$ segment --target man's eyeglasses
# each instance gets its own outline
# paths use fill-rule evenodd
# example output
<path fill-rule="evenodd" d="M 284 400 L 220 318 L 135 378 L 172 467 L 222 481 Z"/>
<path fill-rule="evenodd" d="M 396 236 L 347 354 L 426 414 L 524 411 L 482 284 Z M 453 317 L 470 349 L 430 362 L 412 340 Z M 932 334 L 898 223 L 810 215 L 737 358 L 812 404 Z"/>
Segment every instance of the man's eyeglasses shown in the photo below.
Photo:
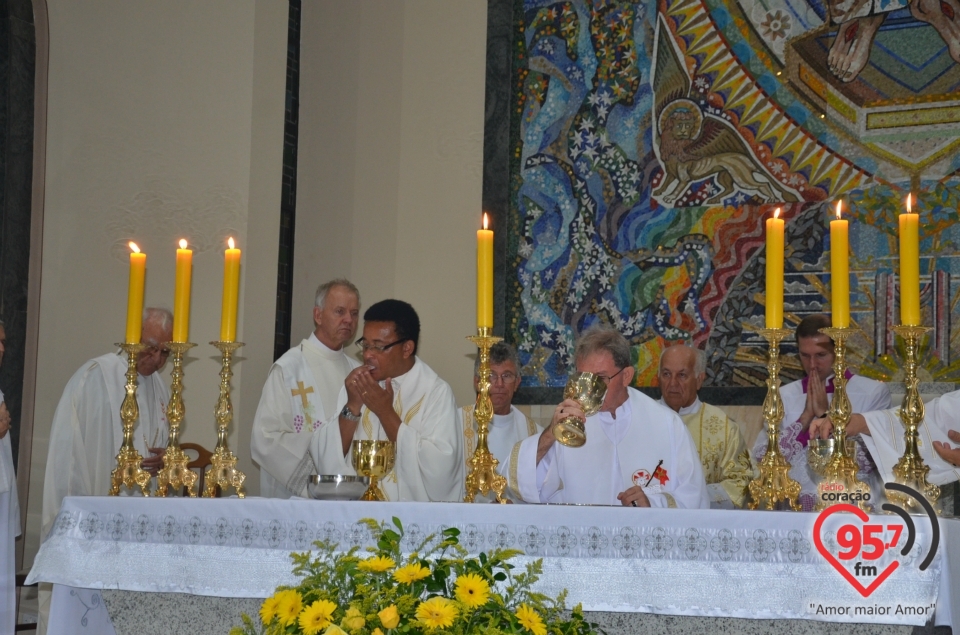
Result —
<path fill-rule="evenodd" d="M 490 372 L 487 376 L 488 381 L 492 385 L 496 384 L 500 382 L 507 384 L 514 382 L 517 378 L 516 374 L 511 372 L 507 372 L 497 375 L 496 373 Z"/>
<path fill-rule="evenodd" d="M 406 339 L 401 339 L 389 344 L 383 345 L 378 345 L 366 342 L 366 340 L 362 338 L 355 343 L 360 349 L 363 352 L 370 350 L 376 353 L 384 353 L 389 349 L 408 340 Z"/>
<path fill-rule="evenodd" d="M 598 374 L 597 377 L 602 380 L 605 384 L 609 384 L 612 380 L 625 370 L 626 367 L 623 367 L 613 375 L 608 377 L 607 376 Z"/>

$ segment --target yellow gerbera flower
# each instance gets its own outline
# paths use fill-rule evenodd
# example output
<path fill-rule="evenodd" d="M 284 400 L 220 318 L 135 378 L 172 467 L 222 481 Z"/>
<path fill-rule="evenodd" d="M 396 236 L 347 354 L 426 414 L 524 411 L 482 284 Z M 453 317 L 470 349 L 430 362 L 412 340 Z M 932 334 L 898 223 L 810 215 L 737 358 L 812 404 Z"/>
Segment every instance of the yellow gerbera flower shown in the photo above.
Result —
<path fill-rule="evenodd" d="M 532 608 L 525 604 L 521 604 L 516 611 L 516 615 L 521 625 L 535 635 L 546 635 L 547 630 L 539 614 Z"/>
<path fill-rule="evenodd" d="M 378 616 L 384 628 L 390 629 L 394 628 L 399 624 L 400 618 L 396 605 L 391 605 L 386 608 L 381 610 L 378 614 Z"/>
<path fill-rule="evenodd" d="M 427 577 L 431 574 L 430 569 L 417 563 L 412 563 L 394 571 L 393 577 L 398 583 L 409 584 Z"/>
<path fill-rule="evenodd" d="M 383 572 L 395 567 L 395 562 L 391 559 L 384 556 L 375 556 L 359 562 L 357 566 L 361 571 L 376 572 Z"/>
<path fill-rule="evenodd" d="M 260 610 L 260 614 L 261 622 L 265 625 L 269 624 L 277 614 L 277 608 L 279 599 L 278 596 L 283 592 L 279 592 L 263 601 Z"/>
<path fill-rule="evenodd" d="M 366 621 L 362 613 L 357 609 L 352 607 L 347 610 L 344 618 L 341 623 L 342 626 L 352 631 L 361 629 L 365 625 Z"/>
<path fill-rule="evenodd" d="M 304 610 L 299 616 L 299 625 L 305 635 L 316 635 L 331 624 L 332 615 L 338 606 L 331 601 L 323 599 L 314 602 Z"/>
<path fill-rule="evenodd" d="M 278 594 L 278 601 L 276 611 L 276 615 L 282 626 L 288 626 L 295 623 L 302 609 L 302 599 L 299 593 L 295 590 L 290 589 L 283 591 Z"/>
<path fill-rule="evenodd" d="M 452 625 L 457 616 L 457 610 L 455 605 L 448 599 L 441 597 L 432 597 L 419 605 L 416 611 L 416 617 L 430 629 L 446 628 Z"/>
<path fill-rule="evenodd" d="M 486 603 L 489 597 L 489 584 L 479 575 L 472 573 L 458 577 L 455 586 L 455 597 L 461 602 L 471 608 L 476 608 Z"/>

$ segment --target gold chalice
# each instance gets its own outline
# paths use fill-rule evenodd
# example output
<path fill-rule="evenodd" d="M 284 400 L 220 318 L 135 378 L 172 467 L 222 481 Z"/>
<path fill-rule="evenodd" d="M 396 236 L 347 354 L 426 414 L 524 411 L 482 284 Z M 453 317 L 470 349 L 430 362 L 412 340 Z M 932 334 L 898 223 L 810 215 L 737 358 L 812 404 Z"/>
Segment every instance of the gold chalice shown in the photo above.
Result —
<path fill-rule="evenodd" d="M 369 485 L 359 500 L 374 501 L 387 501 L 386 497 L 378 484 L 379 479 L 390 473 L 394 466 L 395 460 L 395 444 L 387 440 L 354 440 L 351 447 L 352 464 L 358 475 L 370 477 Z"/>
<path fill-rule="evenodd" d="M 572 399 L 578 403 L 587 417 L 599 412 L 608 386 L 600 376 L 587 372 L 573 374 L 569 379 L 564 390 L 563 399 Z M 586 438 L 584 423 L 574 416 L 569 416 L 558 422 L 553 428 L 553 432 L 558 442 L 569 447 L 579 447 L 585 444 Z"/>
<path fill-rule="evenodd" d="M 807 455 L 808 463 L 815 474 L 821 477 L 825 477 L 825 470 L 836 449 L 836 440 L 832 437 L 825 439 L 810 439 L 808 444 Z M 855 457 L 855 439 L 845 439 L 845 447 L 847 456 L 851 457 Z"/>

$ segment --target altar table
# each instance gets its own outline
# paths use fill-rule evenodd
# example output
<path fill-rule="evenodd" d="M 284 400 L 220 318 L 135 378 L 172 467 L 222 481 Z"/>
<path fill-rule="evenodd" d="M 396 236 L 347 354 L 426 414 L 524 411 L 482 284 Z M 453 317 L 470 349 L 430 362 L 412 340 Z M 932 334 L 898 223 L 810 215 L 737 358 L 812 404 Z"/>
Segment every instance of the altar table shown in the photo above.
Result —
<path fill-rule="evenodd" d="M 924 517 L 915 517 L 918 544 L 878 589 L 865 599 L 818 553 L 812 538 L 815 513 L 710 510 L 646 509 L 591 506 L 341 502 L 264 499 L 148 499 L 133 497 L 73 497 L 65 499 L 60 515 L 36 557 L 28 581 L 54 583 L 50 633 L 113 632 L 98 590 L 188 594 L 224 598 L 266 598 L 281 584 L 295 584 L 289 553 L 308 550 L 315 539 L 334 541 L 344 548 L 372 546 L 370 532 L 360 519 L 401 520 L 405 530 L 404 545 L 410 549 L 428 535 L 443 527 L 459 527 L 461 543 L 471 554 L 499 547 L 522 549 L 517 565 L 543 558 L 543 573 L 536 589 L 552 596 L 568 588 L 568 606 L 581 603 L 586 611 L 657 613 L 666 615 L 809 620 L 882 624 L 919 625 L 929 622 L 956 627 L 960 622 L 960 520 L 940 519 L 940 548 L 930 567 L 921 572 L 918 566 L 930 543 L 930 526 Z M 886 614 L 867 614 L 854 607 L 890 607 Z M 876 523 L 900 522 L 896 516 L 878 516 Z"/>

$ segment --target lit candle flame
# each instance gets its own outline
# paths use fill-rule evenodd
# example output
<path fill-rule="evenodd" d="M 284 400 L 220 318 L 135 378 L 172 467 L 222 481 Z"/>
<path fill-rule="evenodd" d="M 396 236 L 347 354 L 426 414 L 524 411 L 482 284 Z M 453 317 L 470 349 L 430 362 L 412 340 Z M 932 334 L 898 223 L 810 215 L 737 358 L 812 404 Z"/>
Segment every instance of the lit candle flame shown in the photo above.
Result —
<path fill-rule="evenodd" d="M 778 218 L 780 214 L 781 210 L 782 209 L 778 207 L 777 209 L 776 207 L 774 214 L 774 218 Z"/>
<path fill-rule="evenodd" d="M 911 200 L 912 196 L 911 193 L 908 193 L 906 201 L 907 214 L 912 213 L 911 210 Z"/>
<path fill-rule="evenodd" d="M 130 249 L 135 253 L 140 253 L 140 249 L 137 244 L 130 240 L 129 245 Z"/>
<path fill-rule="evenodd" d="M 179 241 L 179 245 L 181 249 L 186 249 L 187 247 L 187 241 L 184 239 L 180 239 Z"/>
<path fill-rule="evenodd" d="M 486 230 L 488 229 L 488 216 L 486 212 L 484 212 L 483 215 L 483 229 Z"/>
<path fill-rule="evenodd" d="M 230 249 L 234 249 L 235 247 L 235 243 L 233 238 L 231 236 L 228 240 L 228 245 Z"/>
<path fill-rule="evenodd" d="M 838 220 L 841 218 L 842 200 L 838 200 L 837 202 L 836 209 L 836 216 Z"/>

